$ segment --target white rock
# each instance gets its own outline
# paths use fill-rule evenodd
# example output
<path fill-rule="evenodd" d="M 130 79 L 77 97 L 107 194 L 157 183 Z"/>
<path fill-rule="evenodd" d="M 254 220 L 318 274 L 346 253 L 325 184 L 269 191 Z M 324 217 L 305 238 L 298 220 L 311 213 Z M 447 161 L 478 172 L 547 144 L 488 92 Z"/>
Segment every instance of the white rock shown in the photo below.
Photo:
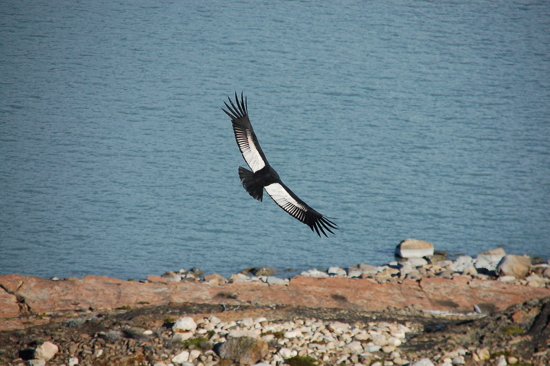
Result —
<path fill-rule="evenodd" d="M 152 335 L 153 333 L 153 331 L 151 330 L 145 330 L 143 333 L 143 335 Z"/>
<path fill-rule="evenodd" d="M 386 336 L 382 334 L 374 334 L 376 335 L 372 335 L 372 342 L 376 345 L 380 346 L 384 346 L 388 344 L 388 342 Z"/>
<path fill-rule="evenodd" d="M 68 366 L 74 366 L 79 364 L 79 359 L 75 357 L 71 358 L 70 358 L 68 362 Z"/>
<path fill-rule="evenodd" d="M 512 276 L 502 276 L 497 278 L 497 281 L 504 282 L 512 282 L 516 280 L 516 277 Z"/>
<path fill-rule="evenodd" d="M 259 338 L 259 337 L 261 333 L 261 329 L 247 330 L 237 330 L 239 329 L 229 332 L 228 337 L 233 338 L 248 337 L 255 338 Z"/>
<path fill-rule="evenodd" d="M 449 266 L 449 269 L 459 272 L 463 272 L 466 268 L 474 266 L 473 265 L 473 258 L 469 256 L 459 256 L 454 262 L 454 263 Z"/>
<path fill-rule="evenodd" d="M 365 341 L 371 339 L 371 336 L 369 334 L 365 332 L 363 332 L 356 334 L 354 337 L 355 340 L 360 341 Z"/>
<path fill-rule="evenodd" d="M 183 317 L 178 319 L 177 319 L 172 328 L 174 332 L 175 331 L 190 331 L 194 332 L 196 330 L 197 326 L 193 318 L 189 317 Z"/>
<path fill-rule="evenodd" d="M 289 279 L 284 279 L 273 276 L 266 276 L 265 279 L 263 277 L 262 280 L 270 285 L 285 285 L 289 284 Z"/>
<path fill-rule="evenodd" d="M 187 361 L 188 361 L 190 353 L 189 351 L 182 351 L 182 352 L 172 358 L 172 362 L 176 363 L 181 364 Z"/>
<path fill-rule="evenodd" d="M 363 350 L 363 346 L 362 346 L 361 342 L 357 341 L 353 341 L 347 345 L 348 350 L 349 348 L 350 353 L 354 353 L 359 352 Z"/>
<path fill-rule="evenodd" d="M 376 352 L 380 350 L 381 348 L 381 346 L 372 344 L 374 345 L 368 345 L 364 347 L 364 351 L 367 352 Z"/>
<path fill-rule="evenodd" d="M 54 344 L 51 342 L 47 341 L 42 344 L 36 348 L 35 354 L 35 358 L 40 359 L 44 359 L 42 360 L 48 361 L 54 357 L 59 350 L 58 346 Z"/>
<path fill-rule="evenodd" d="M 254 320 L 251 318 L 245 318 L 238 322 L 241 326 L 247 327 L 251 327 L 254 323 Z"/>
<path fill-rule="evenodd" d="M 189 356 L 189 361 L 192 361 L 198 358 L 202 353 L 200 350 L 191 350 Z"/>
<path fill-rule="evenodd" d="M 278 353 L 283 359 L 287 359 L 292 357 L 292 350 L 288 348 L 284 348 L 284 347 L 280 349 Z"/>
<path fill-rule="evenodd" d="M 452 363 L 454 365 L 464 364 L 465 362 L 465 360 L 463 356 L 457 356 L 453 358 Z"/>
<path fill-rule="evenodd" d="M 328 269 L 327 272 L 329 275 L 340 276 L 346 276 L 347 274 L 347 273 L 344 269 L 339 267 L 333 266 Z"/>
<path fill-rule="evenodd" d="M 221 320 L 215 316 L 214 315 L 210 315 L 212 316 L 209 316 L 208 321 L 213 324 L 217 324 L 221 322 Z"/>
<path fill-rule="evenodd" d="M 382 351 L 385 353 L 390 353 L 394 352 L 396 348 L 395 346 L 387 345 L 383 347 L 382 346 Z"/>
<path fill-rule="evenodd" d="M 414 239 L 406 239 L 399 244 L 396 248 L 395 253 L 399 256 L 403 258 L 421 257 L 428 256 L 432 256 L 434 252 L 434 248 L 433 244 L 426 242 Z"/>
<path fill-rule="evenodd" d="M 417 267 L 422 266 L 428 264 L 427 260 L 423 258 L 419 257 L 411 257 L 413 258 L 409 258 L 406 263 L 414 267 Z"/>
<path fill-rule="evenodd" d="M 482 252 L 477 255 L 477 259 L 483 258 L 490 262 L 494 262 L 498 263 L 506 254 L 506 252 L 501 248 L 496 248 L 494 249 Z"/>
<path fill-rule="evenodd" d="M 507 363 L 506 359 L 504 355 L 502 355 L 497 359 L 496 366 L 506 366 L 507 364 Z"/>
<path fill-rule="evenodd" d="M 310 270 L 302 272 L 301 275 L 305 276 L 316 277 L 329 277 L 329 276 L 326 272 L 320 271 L 316 269 L 310 269 Z"/>
<path fill-rule="evenodd" d="M 402 343 L 402 342 L 399 338 L 395 337 L 391 336 L 393 337 L 388 338 L 387 342 L 388 344 L 388 345 L 397 347 L 401 345 Z"/>
<path fill-rule="evenodd" d="M 429 358 L 424 358 L 422 359 L 412 363 L 411 366 L 435 366 Z"/>
<path fill-rule="evenodd" d="M 265 322 L 267 322 L 267 318 L 263 317 L 259 317 L 255 319 L 255 323 L 258 324 Z"/>
<path fill-rule="evenodd" d="M 284 338 L 290 339 L 302 336 L 302 333 L 296 330 L 291 330 L 293 331 L 288 331 L 284 333 Z"/>

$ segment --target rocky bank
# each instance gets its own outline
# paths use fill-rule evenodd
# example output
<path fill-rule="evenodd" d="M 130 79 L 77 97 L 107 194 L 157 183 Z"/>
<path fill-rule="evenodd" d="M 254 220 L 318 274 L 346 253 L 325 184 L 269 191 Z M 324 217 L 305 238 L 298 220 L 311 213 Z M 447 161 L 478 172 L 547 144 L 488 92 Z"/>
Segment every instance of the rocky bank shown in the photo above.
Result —
<path fill-rule="evenodd" d="M 221 365 L 240 364 L 289 365 L 326 364 L 389 366 L 393 365 L 520 364 L 546 365 L 550 357 L 550 292 L 548 263 L 533 265 L 530 260 L 508 255 L 499 250 L 482 253 L 476 258 L 462 256 L 451 262 L 435 255 L 425 255 L 426 245 L 422 244 L 423 258 L 411 258 L 379 267 L 362 264 L 345 269 L 331 266 L 327 271 L 311 270 L 290 279 L 275 278 L 268 267 L 250 268 L 227 279 L 215 274 L 204 276 L 198 270 L 171 272 L 142 281 L 127 281 L 105 277 L 87 276 L 83 278 L 49 279 L 11 275 L 0 275 L 0 364 L 65 365 Z"/>

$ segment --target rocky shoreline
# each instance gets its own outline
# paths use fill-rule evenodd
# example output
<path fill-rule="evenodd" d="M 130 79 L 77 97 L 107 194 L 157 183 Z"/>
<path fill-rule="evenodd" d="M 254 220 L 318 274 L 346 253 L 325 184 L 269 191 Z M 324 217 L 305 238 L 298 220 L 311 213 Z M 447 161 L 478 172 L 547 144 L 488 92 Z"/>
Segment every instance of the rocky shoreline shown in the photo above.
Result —
<path fill-rule="evenodd" d="M 414 257 L 414 248 L 401 244 L 409 258 L 379 266 L 360 264 L 346 268 L 332 267 L 325 271 L 311 270 L 289 279 L 275 277 L 269 267 L 249 268 L 227 279 L 215 274 L 205 276 L 197 269 L 168 272 L 161 276 L 149 275 L 146 281 L 126 281 L 104 277 L 87 276 L 83 278 L 49 279 L 0 274 L 0 364 L 13 365 L 233 365 L 353 365 L 358 366 L 490 364 L 546 365 L 550 359 L 550 265 L 522 256 L 508 255 L 500 248 L 481 253 L 475 258 L 462 256 L 451 262 L 434 252 L 423 242 L 419 242 L 421 257 Z"/>

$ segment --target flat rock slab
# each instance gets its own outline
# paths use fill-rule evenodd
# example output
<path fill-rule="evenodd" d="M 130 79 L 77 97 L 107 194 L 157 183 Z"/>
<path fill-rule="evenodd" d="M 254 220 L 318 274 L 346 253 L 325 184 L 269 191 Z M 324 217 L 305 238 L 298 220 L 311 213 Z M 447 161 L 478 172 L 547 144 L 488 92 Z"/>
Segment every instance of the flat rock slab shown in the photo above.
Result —
<path fill-rule="evenodd" d="M 403 308 L 412 306 L 427 311 L 448 311 L 460 313 L 472 312 L 475 305 L 487 312 L 497 311 L 528 300 L 550 296 L 550 289 L 536 288 L 489 280 L 473 280 L 468 277 L 459 276 L 452 279 L 446 279 L 437 277 L 425 278 L 419 281 L 405 280 L 401 283 L 389 282 L 382 284 L 372 282 L 366 279 L 353 279 L 338 277 L 317 278 L 298 276 L 291 279 L 289 285 L 270 285 L 260 282 L 233 283 L 212 285 L 202 282 L 167 282 L 158 276 L 149 276 L 149 282 L 126 281 L 102 276 L 87 276 L 81 279 L 73 278 L 57 281 L 37 277 L 17 275 L 0 275 L 0 330 L 23 328 L 25 324 L 21 319 L 28 314 L 40 314 L 92 308 L 97 310 L 150 305 L 164 305 L 172 303 L 185 303 L 239 305 L 251 304 L 268 306 L 277 305 L 349 309 L 365 311 L 385 311 L 388 307 Z"/>

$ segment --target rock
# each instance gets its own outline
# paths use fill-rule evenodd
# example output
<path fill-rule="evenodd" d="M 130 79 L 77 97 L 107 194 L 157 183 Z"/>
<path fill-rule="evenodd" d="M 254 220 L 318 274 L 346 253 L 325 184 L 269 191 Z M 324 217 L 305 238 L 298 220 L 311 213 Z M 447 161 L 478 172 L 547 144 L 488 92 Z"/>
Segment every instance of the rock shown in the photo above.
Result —
<path fill-rule="evenodd" d="M 411 366 L 434 366 L 434 365 L 431 360 L 427 358 L 424 358 L 412 363 L 411 362 Z"/>
<path fill-rule="evenodd" d="M 183 364 L 184 362 L 188 361 L 190 353 L 190 352 L 186 350 L 184 351 L 183 351 L 172 358 L 172 362 L 179 364 Z"/>
<path fill-rule="evenodd" d="M 218 274 L 212 274 L 204 277 L 206 283 L 210 284 L 211 285 L 216 285 L 228 283 L 228 279 Z"/>
<path fill-rule="evenodd" d="M 249 337 L 239 337 L 237 338 L 230 338 L 229 340 L 215 348 L 215 350 L 221 359 L 226 359 L 246 365 L 252 365 L 264 358 L 267 355 L 268 347 L 267 343 L 260 339 Z"/>
<path fill-rule="evenodd" d="M 545 269 L 542 274 L 544 278 L 546 278 L 550 279 L 550 267 L 549 267 L 545 268 Z"/>
<path fill-rule="evenodd" d="M 271 267 L 265 266 L 261 266 L 257 267 L 249 267 L 239 273 L 245 274 L 249 274 L 250 273 L 255 276 L 259 277 L 260 276 L 269 276 L 274 274 L 277 273 L 277 270 Z"/>
<path fill-rule="evenodd" d="M 421 257 L 428 256 L 432 256 L 434 253 L 434 248 L 433 244 L 426 242 L 414 239 L 406 239 L 399 244 L 396 248 L 395 253 L 399 256 L 403 258 Z"/>
<path fill-rule="evenodd" d="M 478 357 L 480 361 L 487 360 L 489 359 L 491 355 L 489 349 L 490 348 L 479 348 L 481 349 L 477 349 L 475 353 Z"/>
<path fill-rule="evenodd" d="M 68 362 L 68 366 L 74 366 L 79 364 L 79 359 L 75 357 L 71 357 L 73 358 L 70 358 Z"/>
<path fill-rule="evenodd" d="M 160 276 L 170 282 L 177 282 L 181 281 L 181 275 L 178 274 L 172 271 L 169 271 Z"/>
<path fill-rule="evenodd" d="M 172 328 L 174 332 L 189 331 L 193 332 L 197 329 L 197 325 L 193 319 L 194 318 L 188 317 L 182 317 L 178 319 L 177 319 Z"/>
<path fill-rule="evenodd" d="M 472 276 L 479 274 L 478 273 L 477 269 L 474 267 L 473 266 L 465 268 L 463 272 L 462 273 L 463 275 L 467 275 Z"/>
<path fill-rule="evenodd" d="M 369 345 L 365 346 L 364 350 L 371 353 L 379 351 L 381 348 L 381 346 L 377 345 Z"/>
<path fill-rule="evenodd" d="M 284 348 L 284 347 L 279 350 L 279 355 L 285 359 L 292 357 L 292 350 L 288 348 Z"/>
<path fill-rule="evenodd" d="M 449 268 L 458 272 L 463 272 L 466 268 L 471 267 L 473 267 L 474 261 L 473 263 L 473 258 L 469 256 L 459 256 L 453 263 Z"/>
<path fill-rule="evenodd" d="M 329 276 L 326 272 L 320 271 L 316 269 L 310 269 L 310 270 L 302 272 L 301 274 L 302 276 L 317 277 L 327 277 Z"/>
<path fill-rule="evenodd" d="M 506 366 L 507 364 L 506 357 L 504 355 L 500 355 L 497 360 L 496 362 L 496 366 Z"/>
<path fill-rule="evenodd" d="M 261 280 L 263 281 L 270 285 L 287 285 L 289 284 L 289 280 L 287 279 L 283 279 L 273 276 L 269 276 L 265 277 L 263 276 L 259 278 L 263 279 Z"/>
<path fill-rule="evenodd" d="M 327 272 L 329 275 L 338 276 L 346 276 L 347 274 L 347 273 L 344 269 L 339 267 L 333 266 L 328 269 Z"/>
<path fill-rule="evenodd" d="M 348 268 L 348 276 L 351 277 L 360 277 L 361 274 L 375 274 L 379 271 L 378 267 L 371 265 L 360 263 L 362 264 L 357 264 L 352 266 Z M 353 276 L 351 275 L 354 274 Z"/>
<path fill-rule="evenodd" d="M 407 258 L 409 259 L 405 262 L 403 263 L 409 263 L 411 266 L 416 267 L 424 266 L 424 265 L 428 264 L 428 261 L 426 259 L 419 257 L 414 257 L 410 258 Z"/>
<path fill-rule="evenodd" d="M 525 256 L 511 255 L 505 255 L 499 263 L 496 269 L 497 276 L 513 276 L 517 278 L 525 278 L 528 273 L 530 268 L 531 262 L 530 258 Z"/>
<path fill-rule="evenodd" d="M 27 366 L 44 366 L 46 365 L 46 361 L 43 359 L 31 359 L 33 360 L 28 360 L 26 363 Z"/>
<path fill-rule="evenodd" d="M 246 282 L 251 280 L 252 279 L 248 276 L 242 273 L 237 273 L 239 274 L 234 274 L 230 276 L 229 281 L 231 283 Z"/>
<path fill-rule="evenodd" d="M 477 255 L 477 259 L 483 258 L 490 262 L 496 262 L 498 263 L 506 254 L 503 248 L 496 248 L 494 249 L 488 250 L 480 253 Z"/>
<path fill-rule="evenodd" d="M 203 271 L 196 267 L 194 267 L 190 269 L 189 272 L 190 273 L 196 277 L 198 278 L 204 274 L 204 271 Z"/>
<path fill-rule="evenodd" d="M 36 348 L 34 357 L 37 359 L 42 359 L 46 361 L 50 360 L 56 355 L 59 350 L 58 346 L 50 342 L 44 342 Z"/>

